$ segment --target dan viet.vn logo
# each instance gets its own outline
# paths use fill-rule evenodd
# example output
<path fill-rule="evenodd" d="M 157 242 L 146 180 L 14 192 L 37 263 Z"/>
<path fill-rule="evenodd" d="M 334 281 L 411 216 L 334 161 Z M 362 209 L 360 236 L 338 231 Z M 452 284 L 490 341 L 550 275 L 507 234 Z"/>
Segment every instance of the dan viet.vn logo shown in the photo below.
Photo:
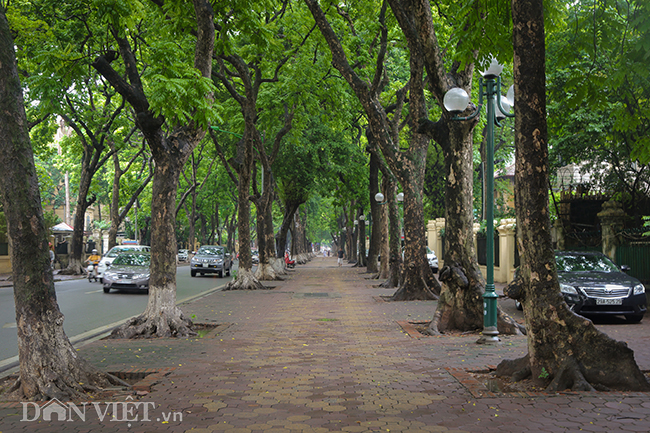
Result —
<path fill-rule="evenodd" d="M 156 406 L 156 402 L 146 402 L 134 401 L 129 395 L 124 402 L 97 402 L 63 403 L 55 398 L 43 404 L 31 402 L 22 402 L 23 414 L 21 421 L 26 422 L 41 421 L 58 421 L 63 422 L 86 421 L 94 418 L 102 422 L 124 422 L 128 423 L 139 422 L 182 422 L 183 418 L 182 412 L 166 412 L 154 413 Z"/>

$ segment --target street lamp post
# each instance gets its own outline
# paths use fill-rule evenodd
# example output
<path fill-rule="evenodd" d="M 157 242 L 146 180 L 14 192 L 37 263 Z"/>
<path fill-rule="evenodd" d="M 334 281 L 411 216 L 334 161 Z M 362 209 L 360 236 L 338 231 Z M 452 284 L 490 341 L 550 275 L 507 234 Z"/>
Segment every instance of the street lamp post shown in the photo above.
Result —
<path fill-rule="evenodd" d="M 472 119 L 479 115 L 483 104 L 483 96 L 487 101 L 487 138 L 486 161 L 487 165 L 485 186 L 487 235 L 486 240 L 486 287 L 483 295 L 484 321 L 483 334 L 478 343 L 489 344 L 499 342 L 497 324 L 497 297 L 494 282 L 494 125 L 500 126 L 497 117 L 515 117 L 508 112 L 514 101 L 514 87 L 510 88 L 506 97 L 502 99 L 500 74 L 504 68 L 493 57 L 487 71 L 481 72 L 482 77 L 479 82 L 479 104 L 474 113 L 466 117 L 453 117 L 452 120 L 463 121 Z M 463 89 L 453 88 L 446 93 L 443 100 L 444 108 L 453 113 L 460 113 L 468 107 L 469 97 Z"/>

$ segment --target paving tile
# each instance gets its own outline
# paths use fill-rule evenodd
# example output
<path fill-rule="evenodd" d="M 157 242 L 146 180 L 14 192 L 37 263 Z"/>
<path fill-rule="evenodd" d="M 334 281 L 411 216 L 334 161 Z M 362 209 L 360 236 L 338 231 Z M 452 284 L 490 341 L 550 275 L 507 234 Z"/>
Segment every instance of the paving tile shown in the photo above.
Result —
<path fill-rule="evenodd" d="M 251 432 L 322 433 L 335 432 L 536 432 L 613 431 L 650 432 L 650 396 L 643 393 L 500 394 L 489 392 L 466 372 L 472 369 L 485 369 L 503 359 L 521 357 L 526 351 L 526 337 L 504 337 L 504 346 L 476 346 L 474 336 L 410 337 L 399 324 L 430 320 L 435 310 L 436 301 L 395 303 L 377 301 L 377 297 L 393 294 L 391 290 L 373 288 L 362 269 L 336 266 L 336 259 L 324 259 L 298 266 L 285 281 L 277 282 L 274 290 L 254 292 L 218 292 L 182 306 L 184 313 L 196 317 L 196 323 L 221 323 L 209 338 L 143 341 L 100 341 L 83 346 L 79 353 L 101 368 L 117 370 L 176 368 L 150 387 L 150 393 L 138 400 L 156 403 L 156 419 L 176 411 L 183 413 L 183 422 L 118 423 L 93 421 L 65 423 L 65 432 L 198 432 Z M 16 410 L 0 405 L 0 433 L 61 431 L 61 424 L 22 424 Z M 629 342 L 640 365 L 650 370 L 650 347 L 639 333 L 639 327 L 615 327 L 616 338 Z"/>

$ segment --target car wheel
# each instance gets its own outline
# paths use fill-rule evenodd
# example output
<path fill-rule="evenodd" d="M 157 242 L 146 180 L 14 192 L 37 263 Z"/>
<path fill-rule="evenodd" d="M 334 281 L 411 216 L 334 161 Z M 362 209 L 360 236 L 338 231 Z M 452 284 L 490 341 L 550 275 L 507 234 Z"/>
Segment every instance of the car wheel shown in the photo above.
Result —
<path fill-rule="evenodd" d="M 104 293 L 109 293 L 110 291 L 110 287 L 104 287 L 103 289 Z"/>
<path fill-rule="evenodd" d="M 642 319 L 644 315 L 642 314 L 635 314 L 631 315 L 626 315 L 625 317 L 628 323 L 639 323 Z"/>
<path fill-rule="evenodd" d="M 523 311 L 523 306 L 520 301 L 515 300 L 515 305 L 517 310 L 522 311 Z"/>
<path fill-rule="evenodd" d="M 196 277 L 196 271 L 192 270 L 191 271 L 191 277 Z"/>

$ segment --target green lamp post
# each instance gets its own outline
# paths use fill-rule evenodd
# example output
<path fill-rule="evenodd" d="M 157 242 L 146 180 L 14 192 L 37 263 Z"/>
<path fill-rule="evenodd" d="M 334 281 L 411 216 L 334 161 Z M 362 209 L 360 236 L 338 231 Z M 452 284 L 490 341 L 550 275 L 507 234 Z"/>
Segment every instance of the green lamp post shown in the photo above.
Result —
<path fill-rule="evenodd" d="M 501 95 L 501 81 L 499 76 L 504 68 L 493 57 L 487 71 L 481 72 L 482 77 L 479 82 L 479 104 L 474 113 L 466 117 L 453 117 L 452 119 L 458 121 L 464 121 L 472 119 L 479 115 L 483 105 L 483 97 L 487 99 L 487 138 L 486 161 L 487 165 L 485 186 L 487 231 L 486 242 L 486 287 L 483 295 L 484 325 L 483 334 L 477 343 L 499 343 L 497 324 L 497 297 L 494 282 L 494 126 L 500 126 L 497 119 L 507 117 L 515 117 L 509 111 L 514 100 L 514 86 L 510 88 L 505 99 Z M 444 95 L 443 104 L 447 110 L 453 113 L 459 113 L 468 108 L 470 98 L 464 90 L 459 88 L 452 88 Z"/>

